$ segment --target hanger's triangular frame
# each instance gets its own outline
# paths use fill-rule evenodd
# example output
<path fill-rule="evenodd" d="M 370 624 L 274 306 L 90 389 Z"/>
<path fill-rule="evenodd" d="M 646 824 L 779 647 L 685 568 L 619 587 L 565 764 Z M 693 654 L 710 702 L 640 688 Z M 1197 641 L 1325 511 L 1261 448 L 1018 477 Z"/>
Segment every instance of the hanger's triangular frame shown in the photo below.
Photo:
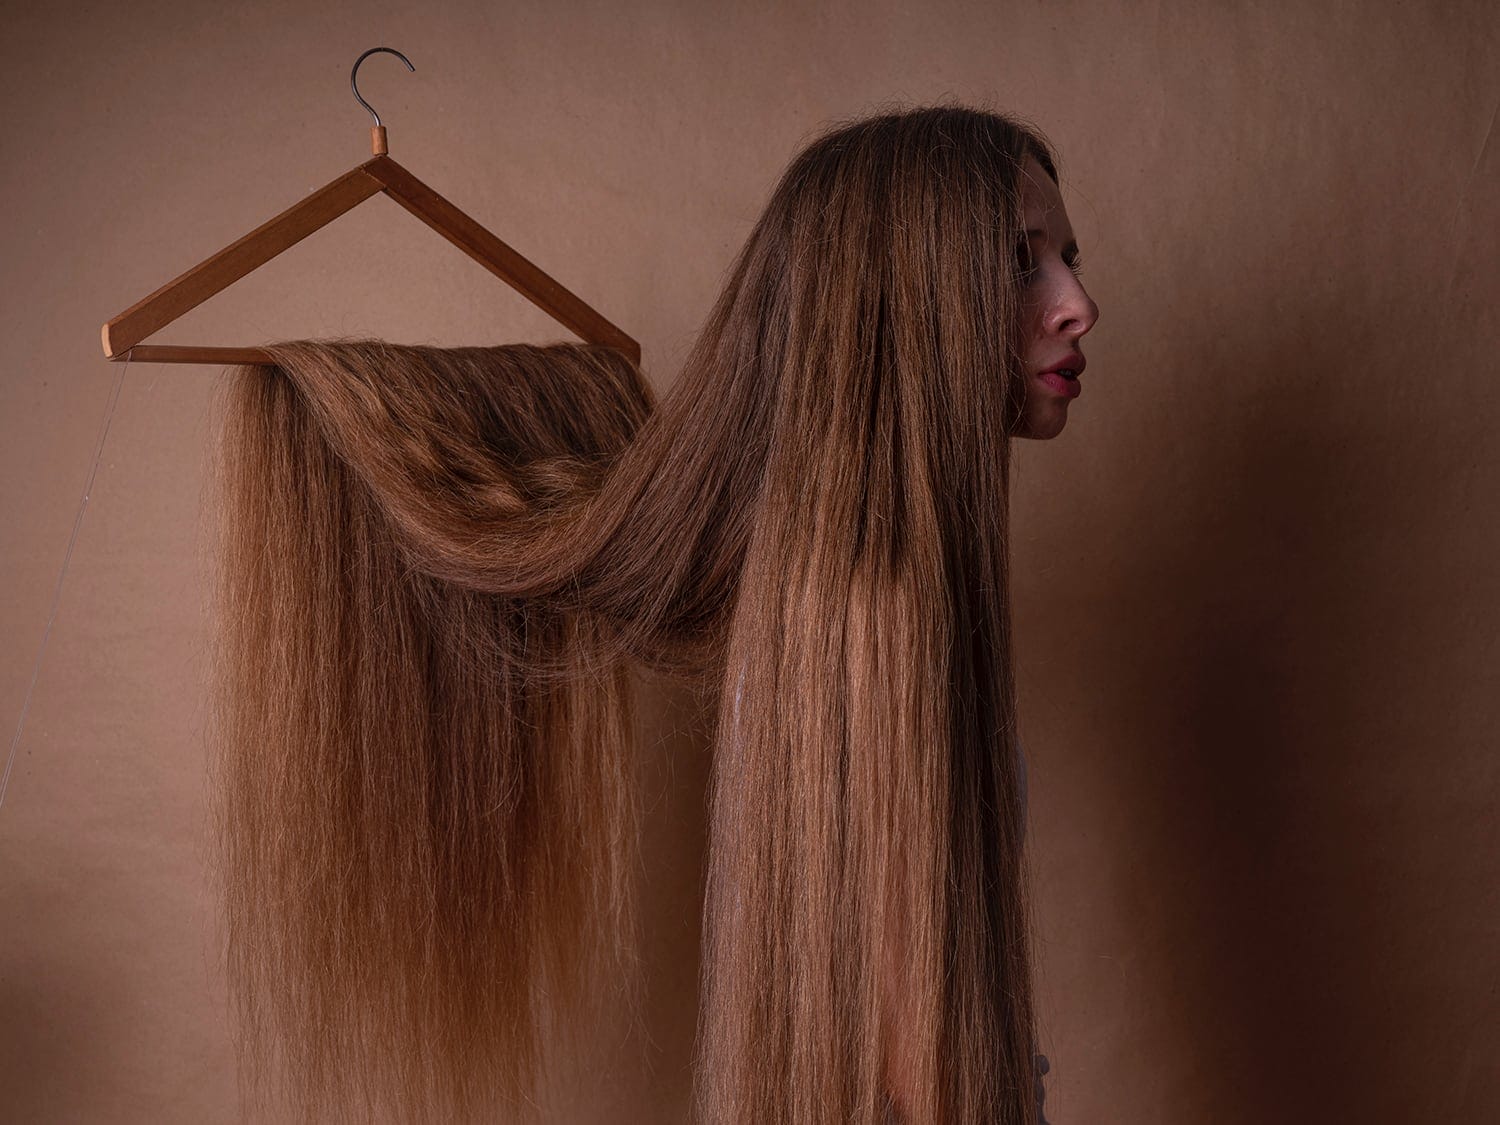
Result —
<path fill-rule="evenodd" d="M 341 176 L 130 307 L 102 327 L 103 350 L 108 359 L 144 362 L 230 364 L 273 362 L 262 348 L 177 345 L 143 345 L 141 341 L 370 197 L 383 192 L 587 342 L 616 348 L 638 364 L 641 350 L 636 341 L 539 268 L 386 155 L 383 128 L 374 129 L 376 156 Z"/>

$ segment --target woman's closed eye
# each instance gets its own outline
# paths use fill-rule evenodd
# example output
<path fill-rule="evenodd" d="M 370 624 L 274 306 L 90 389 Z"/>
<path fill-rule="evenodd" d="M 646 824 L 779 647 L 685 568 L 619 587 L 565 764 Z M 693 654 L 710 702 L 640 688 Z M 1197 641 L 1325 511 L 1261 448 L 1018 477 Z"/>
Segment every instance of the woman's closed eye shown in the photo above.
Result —
<path fill-rule="evenodd" d="M 1029 243 L 1018 243 L 1016 253 L 1017 275 L 1022 284 L 1028 284 L 1034 279 L 1039 267 L 1031 252 Z M 1067 268 L 1077 277 L 1081 276 L 1082 270 L 1081 254 L 1075 249 L 1070 253 L 1063 253 L 1062 259 Z"/>

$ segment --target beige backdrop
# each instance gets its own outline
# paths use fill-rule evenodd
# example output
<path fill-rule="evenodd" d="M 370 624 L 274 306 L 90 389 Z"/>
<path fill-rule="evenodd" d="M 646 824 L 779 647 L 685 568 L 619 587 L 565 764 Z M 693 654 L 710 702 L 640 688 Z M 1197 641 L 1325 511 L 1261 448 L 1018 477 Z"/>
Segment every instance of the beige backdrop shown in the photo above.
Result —
<path fill-rule="evenodd" d="M 987 4 L 415 3 L 156 3 L 6 7 L 3 166 L 0 703 L 6 741 L 19 712 L 116 368 L 101 359 L 97 329 L 112 314 L 367 156 L 367 118 L 348 95 L 348 66 L 365 46 L 397 46 L 418 68 L 372 58 L 362 86 L 388 122 L 394 156 L 637 336 L 652 380 L 665 389 L 776 177 L 803 142 L 833 119 L 952 95 L 1031 116 L 1061 147 L 1067 201 L 1103 318 L 1089 339 L 1086 392 L 1060 440 L 1024 447 L 1015 500 L 1023 737 L 1030 754 L 1043 1026 L 1054 1122 L 1423 1122 L 1500 1116 L 1497 852 L 1497 363 L 1500 29 L 1490 4 Z M 0 818 L 0 1120 L 20 1122 L 232 1121 L 237 1106 L 205 871 L 203 502 L 214 369 L 133 364 L 125 379 Z M 161 334 L 164 342 L 239 344 L 314 334 L 462 344 L 560 338 L 547 319 L 383 198 L 373 199 Z M 682 1121 L 693 1027 L 705 761 L 691 700 L 676 697 L 651 725 L 651 1002 L 643 1035 L 602 1023 L 594 1055 L 558 1078 L 557 1121 Z"/>

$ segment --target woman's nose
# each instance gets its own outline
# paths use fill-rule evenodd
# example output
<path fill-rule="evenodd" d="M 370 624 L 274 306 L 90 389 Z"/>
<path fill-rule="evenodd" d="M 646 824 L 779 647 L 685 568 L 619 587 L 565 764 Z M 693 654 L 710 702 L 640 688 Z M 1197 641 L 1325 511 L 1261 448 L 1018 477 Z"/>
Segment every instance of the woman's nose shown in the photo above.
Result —
<path fill-rule="evenodd" d="M 1070 333 L 1079 337 L 1087 333 L 1098 320 L 1099 307 L 1076 280 L 1060 294 L 1052 309 L 1048 327 L 1051 332 L 1059 334 Z"/>

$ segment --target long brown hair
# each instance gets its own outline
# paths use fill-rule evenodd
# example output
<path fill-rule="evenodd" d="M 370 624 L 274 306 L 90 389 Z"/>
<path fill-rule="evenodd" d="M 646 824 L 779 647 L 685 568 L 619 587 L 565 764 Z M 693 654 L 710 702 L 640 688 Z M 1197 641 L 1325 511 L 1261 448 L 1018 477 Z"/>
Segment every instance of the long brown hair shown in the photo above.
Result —
<path fill-rule="evenodd" d="M 640 374 L 609 350 L 575 345 L 434 350 L 365 342 L 278 345 L 275 365 L 238 374 L 226 445 L 225 623 L 220 728 L 230 968 L 250 1060 L 279 1060 L 304 1113 L 456 1120 L 498 1106 L 522 1115 L 549 1035 L 611 980 L 633 995 L 635 808 L 625 670 L 635 660 L 722 686 L 713 768 L 696 1111 L 704 1123 L 880 1122 L 901 1071 L 900 1112 L 912 1122 L 1033 1122 L 1030 990 L 1008 600 L 1009 437 L 1023 402 L 1017 337 L 1021 162 L 1033 155 L 1056 177 L 1040 134 L 1001 114 L 941 106 L 867 118 L 825 133 L 793 160 L 735 263 L 683 372 L 658 408 Z"/>

